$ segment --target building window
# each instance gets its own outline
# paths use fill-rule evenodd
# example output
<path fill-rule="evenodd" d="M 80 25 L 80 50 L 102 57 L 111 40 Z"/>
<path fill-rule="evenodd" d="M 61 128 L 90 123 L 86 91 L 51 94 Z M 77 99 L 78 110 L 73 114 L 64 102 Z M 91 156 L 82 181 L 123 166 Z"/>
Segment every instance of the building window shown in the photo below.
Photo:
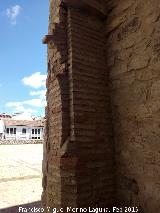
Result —
<path fill-rule="evenodd" d="M 41 129 L 35 128 L 36 129 L 32 129 L 32 139 L 41 139 L 40 135 L 41 133 Z"/>
<path fill-rule="evenodd" d="M 22 130 L 22 134 L 26 134 L 26 129 L 24 127 Z"/>
<path fill-rule="evenodd" d="M 10 135 L 16 134 L 16 128 L 7 128 L 6 131 L 7 134 L 12 134 Z"/>
<path fill-rule="evenodd" d="M 13 128 L 10 128 L 10 134 L 13 134 Z"/>

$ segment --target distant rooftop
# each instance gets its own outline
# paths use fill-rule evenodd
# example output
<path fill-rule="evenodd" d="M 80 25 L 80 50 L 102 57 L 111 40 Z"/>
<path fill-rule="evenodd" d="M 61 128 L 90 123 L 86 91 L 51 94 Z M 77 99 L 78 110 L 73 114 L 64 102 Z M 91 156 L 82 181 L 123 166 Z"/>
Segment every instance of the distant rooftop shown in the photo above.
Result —
<path fill-rule="evenodd" d="M 25 114 L 21 113 L 15 113 L 11 115 L 12 114 L 3 113 L 1 114 L 0 115 L 0 120 L 1 118 L 4 122 L 4 125 L 7 126 L 19 126 L 36 127 L 44 127 L 44 124 L 45 118 L 41 117 L 31 116 L 26 116 Z"/>
<path fill-rule="evenodd" d="M 6 126 L 20 126 L 35 127 L 44 127 L 44 119 L 40 120 L 31 120 L 33 121 L 25 120 L 17 120 L 11 119 L 8 119 L 4 120 L 5 127 Z"/>
<path fill-rule="evenodd" d="M 11 118 L 15 120 L 27 120 L 31 121 L 36 120 L 41 120 L 44 118 L 40 116 L 33 116 L 24 112 L 15 112 L 17 113 L 10 114 L 4 113 L 0 113 L 0 118 L 5 119 L 11 119 Z"/>
<path fill-rule="evenodd" d="M 5 113 L 1 114 L 0 113 L 0 118 L 4 118 L 2 119 L 8 118 L 12 118 L 12 116 L 8 114 L 3 114 Z"/>

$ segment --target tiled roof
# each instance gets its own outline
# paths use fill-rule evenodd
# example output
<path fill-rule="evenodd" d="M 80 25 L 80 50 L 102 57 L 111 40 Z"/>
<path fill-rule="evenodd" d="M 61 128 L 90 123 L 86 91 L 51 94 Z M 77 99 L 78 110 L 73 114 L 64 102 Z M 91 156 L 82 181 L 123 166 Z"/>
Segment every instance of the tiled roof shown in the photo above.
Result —
<path fill-rule="evenodd" d="M 4 114 L 0 114 L 0 118 L 6 119 L 11 118 L 12 118 L 11 115 Z"/>
<path fill-rule="evenodd" d="M 20 126 L 35 127 L 44 127 L 44 120 L 35 120 L 31 121 L 27 120 L 19 120 L 7 119 L 9 120 L 4 120 L 5 127 L 6 126 Z"/>

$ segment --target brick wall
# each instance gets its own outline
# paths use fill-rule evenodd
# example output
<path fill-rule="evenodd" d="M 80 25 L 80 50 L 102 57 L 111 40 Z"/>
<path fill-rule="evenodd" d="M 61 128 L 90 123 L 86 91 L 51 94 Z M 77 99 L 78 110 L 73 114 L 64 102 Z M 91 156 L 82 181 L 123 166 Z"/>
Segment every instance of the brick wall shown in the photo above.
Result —
<path fill-rule="evenodd" d="M 88 4 L 81 5 L 77 8 L 74 4 L 71 6 L 61 2 L 54 4 L 51 0 L 49 35 L 45 37 L 44 42 L 48 44 L 48 59 L 47 100 L 48 104 L 46 110 L 47 117 L 46 126 L 46 144 L 44 148 L 43 176 L 43 184 L 44 190 L 42 198 L 44 205 L 52 207 L 62 207 L 71 206 L 75 207 L 94 206 L 108 206 L 112 204 L 114 199 L 114 166 L 113 143 L 110 112 L 110 108 L 108 84 L 108 75 L 106 71 L 105 56 L 103 51 L 105 44 L 104 26 L 95 9 L 88 10 Z"/>
<path fill-rule="evenodd" d="M 69 69 L 70 79 L 70 95 L 71 99 L 70 103 L 71 109 L 71 137 L 76 149 L 73 154 L 77 157 L 76 177 L 77 185 L 77 205 L 80 206 L 108 206 L 113 202 L 114 178 L 113 142 L 112 138 L 111 121 L 109 111 L 109 93 L 107 83 L 107 77 L 105 59 L 103 50 L 105 42 L 105 40 L 102 21 L 97 17 L 88 14 L 71 8 L 68 15 L 69 62 L 70 65 Z"/>
<path fill-rule="evenodd" d="M 43 192 L 42 199 L 44 206 L 54 207 L 58 207 L 62 205 L 61 200 L 62 193 L 61 186 L 61 178 L 62 178 L 60 166 L 61 157 L 62 153 L 61 148 L 67 141 L 70 133 L 69 130 L 70 125 L 69 104 L 69 84 L 67 62 L 67 27 L 66 29 L 67 19 L 66 11 L 63 7 L 60 11 L 59 6 L 60 1 L 51 1 L 50 13 L 49 32 L 51 38 L 47 36 L 48 50 L 48 66 L 47 89 L 48 87 L 47 96 L 47 102 L 46 113 L 47 117 L 45 131 L 45 143 L 44 148 L 43 171 L 43 186 L 44 190 Z"/>
<path fill-rule="evenodd" d="M 84 0 L 80 1 L 64 0 L 51 0 L 49 28 L 49 35 L 45 37 L 44 42 L 48 44 L 48 55 L 47 104 L 46 113 L 47 117 L 46 126 L 46 136 L 44 148 L 43 173 L 43 193 L 42 198 L 44 206 L 57 207 L 73 206 L 77 207 L 92 206 L 107 207 L 113 204 L 123 206 L 138 206 L 141 213 L 157 213 L 160 206 L 160 173 L 159 164 L 160 160 L 159 99 L 159 83 L 160 79 L 159 70 L 159 36 L 160 14 L 159 9 L 160 5 L 158 0 L 136 1 L 132 0 L 122 1 L 115 0 L 109 1 Z"/>

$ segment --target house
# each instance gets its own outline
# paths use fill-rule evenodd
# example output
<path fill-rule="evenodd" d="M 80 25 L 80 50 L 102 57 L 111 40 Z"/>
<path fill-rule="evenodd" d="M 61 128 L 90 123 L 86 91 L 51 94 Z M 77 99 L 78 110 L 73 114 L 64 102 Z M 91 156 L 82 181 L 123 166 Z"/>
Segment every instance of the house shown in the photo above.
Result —
<path fill-rule="evenodd" d="M 2 119 L 0 117 L 0 139 L 4 138 L 4 123 Z"/>
<path fill-rule="evenodd" d="M 19 120 L 14 118 L 14 116 L 8 117 L 1 116 L 0 119 L 0 139 L 4 139 L 9 140 L 13 139 L 14 140 L 32 140 L 36 139 L 37 140 L 41 140 L 43 139 L 44 129 L 44 119 L 40 119 L 36 120 L 37 119 L 27 120 Z"/>

